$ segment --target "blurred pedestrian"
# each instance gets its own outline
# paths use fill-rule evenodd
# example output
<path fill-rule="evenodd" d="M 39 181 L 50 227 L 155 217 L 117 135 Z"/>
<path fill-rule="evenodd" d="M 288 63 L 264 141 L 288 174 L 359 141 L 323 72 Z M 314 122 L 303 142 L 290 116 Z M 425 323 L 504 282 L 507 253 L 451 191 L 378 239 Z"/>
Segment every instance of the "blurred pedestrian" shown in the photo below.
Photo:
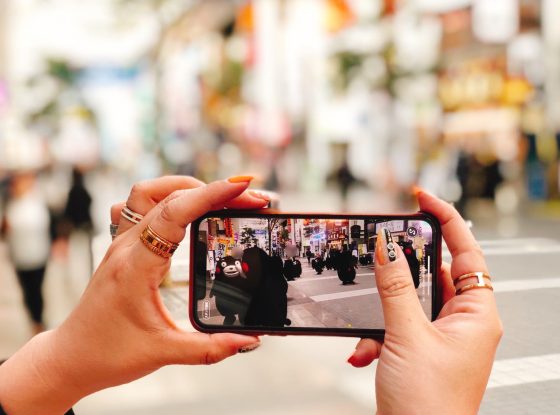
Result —
<path fill-rule="evenodd" d="M 69 192 L 64 214 L 64 218 L 71 226 L 73 230 L 82 230 L 91 233 L 93 227 L 93 223 L 90 211 L 92 199 L 84 184 L 84 177 L 82 173 L 78 168 L 74 168 L 72 174 L 72 185 Z"/>
<path fill-rule="evenodd" d="M 306 256 L 308 261 L 308 265 L 312 264 L 311 263 L 311 260 L 313 257 L 314 256 L 309 246 L 306 251 L 305 256 Z"/>
<path fill-rule="evenodd" d="M 34 335 L 44 330 L 43 313 L 44 303 L 42 289 L 46 267 L 50 252 L 50 219 L 47 206 L 36 185 L 36 176 L 31 171 L 14 175 L 10 181 L 8 198 L 2 223 L 8 247 L 9 255 L 15 269 L 23 293 L 24 303 L 32 321 L 32 328 Z"/>
<path fill-rule="evenodd" d="M 347 210 L 347 206 L 348 194 L 351 187 L 358 182 L 352 173 L 346 161 L 345 161 L 336 172 L 336 180 L 339 190 L 342 202 L 342 210 Z"/>
<path fill-rule="evenodd" d="M 88 275 L 93 268 L 93 259 L 91 255 L 91 243 L 93 228 L 93 221 L 91 217 L 91 205 L 92 199 L 84 183 L 84 176 L 79 168 L 75 167 L 72 170 L 72 184 L 69 191 L 62 219 L 61 231 L 59 236 L 69 244 L 81 246 L 86 245 L 86 249 L 89 260 L 89 264 Z"/>

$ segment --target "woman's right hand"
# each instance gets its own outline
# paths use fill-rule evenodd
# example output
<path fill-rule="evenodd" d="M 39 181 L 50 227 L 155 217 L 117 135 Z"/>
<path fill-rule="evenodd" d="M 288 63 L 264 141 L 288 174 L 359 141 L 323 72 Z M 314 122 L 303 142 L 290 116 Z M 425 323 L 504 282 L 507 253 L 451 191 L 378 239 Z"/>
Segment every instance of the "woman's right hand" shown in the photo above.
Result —
<path fill-rule="evenodd" d="M 160 178 L 137 186 L 128 199 L 129 207 L 145 216 L 136 226 L 120 221 L 123 232 L 115 239 L 91 280 L 78 305 L 60 327 L 35 337 L 0 367 L 0 403 L 9 414 L 20 415 L 41 413 L 46 415 L 63 413 L 81 398 L 98 390 L 132 381 L 168 364 L 213 364 L 235 354 L 242 348 L 254 348 L 260 343 L 257 337 L 226 333 L 208 334 L 183 331 L 175 325 L 163 303 L 158 288 L 170 265 L 170 260 L 153 252 L 142 243 L 140 236 L 148 225 L 165 240 L 174 243 L 182 242 L 188 224 L 208 211 L 230 207 L 255 209 L 265 207 L 268 202 L 248 195 L 247 189 L 252 178 L 247 175 L 207 184 L 191 183 L 189 178 Z"/>
<path fill-rule="evenodd" d="M 417 295 L 406 259 L 400 248 L 396 243 L 397 259 L 391 262 L 388 257 L 386 241 L 383 235 L 378 235 L 375 276 L 385 319 L 386 334 L 383 342 L 367 339 L 361 339 L 349 360 L 352 365 L 359 367 L 368 366 L 374 359 L 379 359 L 376 375 L 376 400 L 379 414 L 477 414 L 490 374 L 496 350 L 503 331 L 493 292 L 488 289 L 471 289 L 456 296 L 453 280 L 462 275 L 473 272 L 488 272 L 483 253 L 459 213 L 449 204 L 423 191 L 419 191 L 417 195 L 421 210 L 433 214 L 440 222 L 443 235 L 452 257 L 451 266 L 443 264 L 438 281 L 443 291 L 444 305 L 436 321 L 430 322 L 423 311 Z M 471 278 L 458 283 L 458 287 L 475 282 Z"/>
<path fill-rule="evenodd" d="M 142 181 L 137 183 L 132 187 L 127 200 L 114 204 L 111 208 L 110 214 L 112 224 L 118 225 L 118 231 L 117 235 L 121 235 L 133 227 L 133 223 L 125 219 L 121 215 L 122 209 L 126 206 L 133 211 L 144 216 L 171 194 L 178 191 L 193 189 L 206 185 L 207 184 L 191 176 L 169 175 L 153 179 Z M 247 190 L 240 195 L 225 203 L 225 208 L 236 209 L 259 209 L 265 207 L 270 203 L 270 199 L 261 193 L 253 190 Z"/>

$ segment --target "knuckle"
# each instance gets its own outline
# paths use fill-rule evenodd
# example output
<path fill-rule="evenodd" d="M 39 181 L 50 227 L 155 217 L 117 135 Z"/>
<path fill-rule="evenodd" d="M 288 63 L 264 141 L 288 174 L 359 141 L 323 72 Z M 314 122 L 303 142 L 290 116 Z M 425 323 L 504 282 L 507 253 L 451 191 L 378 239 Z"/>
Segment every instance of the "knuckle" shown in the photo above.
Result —
<path fill-rule="evenodd" d="M 202 364 L 207 365 L 212 365 L 217 363 L 221 360 L 222 360 L 217 352 L 218 351 L 213 348 L 211 348 L 204 353 Z"/>
<path fill-rule="evenodd" d="M 116 254 L 121 248 L 120 249 L 121 241 L 119 240 L 114 240 L 108 248 L 106 252 L 105 258 L 107 259 L 111 259 L 117 256 Z"/>
<path fill-rule="evenodd" d="M 173 223 L 174 221 L 174 216 L 169 202 L 167 202 L 163 204 L 160 214 L 161 219 L 165 222 L 169 223 Z"/>
<path fill-rule="evenodd" d="M 473 253 L 479 257 L 482 258 L 484 258 L 484 252 L 478 242 L 473 246 L 472 250 L 472 254 Z"/>
<path fill-rule="evenodd" d="M 123 271 L 127 268 L 128 262 L 123 259 L 121 255 L 115 254 L 116 249 L 112 246 L 108 249 L 107 255 L 99 269 L 103 266 L 107 272 L 103 272 L 103 275 L 110 280 L 117 282 L 122 280 Z"/>
<path fill-rule="evenodd" d="M 500 318 L 498 318 L 496 323 L 495 332 L 496 337 L 498 342 L 500 341 L 503 336 L 504 332 L 504 327 L 502 322 Z"/>
<path fill-rule="evenodd" d="M 180 190 L 175 190 L 168 195 L 165 199 L 165 202 L 168 203 L 178 198 L 185 193 L 185 189 L 178 189 Z"/>
<path fill-rule="evenodd" d="M 411 276 L 399 271 L 386 276 L 382 280 L 380 287 L 381 288 L 380 292 L 386 297 L 396 297 L 401 296 L 408 292 L 413 286 L 413 284 Z"/>
<path fill-rule="evenodd" d="M 145 189 L 146 187 L 145 182 L 138 182 L 133 185 L 130 192 L 129 196 L 128 201 L 129 202 L 140 197 L 144 197 L 146 192 Z"/>

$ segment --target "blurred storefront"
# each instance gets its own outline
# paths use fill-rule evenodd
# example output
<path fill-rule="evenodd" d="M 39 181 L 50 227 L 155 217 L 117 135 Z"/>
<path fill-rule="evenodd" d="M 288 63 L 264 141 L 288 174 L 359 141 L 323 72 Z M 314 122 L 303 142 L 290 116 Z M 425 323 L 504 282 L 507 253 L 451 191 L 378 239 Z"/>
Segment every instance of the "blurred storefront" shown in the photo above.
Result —
<path fill-rule="evenodd" d="M 355 183 L 382 192 L 385 197 L 396 197 L 415 181 L 465 208 L 470 198 L 488 198 L 513 212 L 524 198 L 547 200 L 558 197 L 560 63 L 557 2 L 530 0 L 407 0 L 324 0 L 162 1 L 142 3 L 104 0 L 79 3 L 63 0 L 48 5 L 38 1 L 17 2 L 4 0 L 2 62 L 0 73 L 1 164 L 4 170 L 78 164 L 88 171 L 112 171 L 130 181 L 166 173 L 193 174 L 206 181 L 243 172 L 255 173 L 261 186 L 276 189 L 314 192 L 336 183 L 339 169 L 347 168 Z"/>

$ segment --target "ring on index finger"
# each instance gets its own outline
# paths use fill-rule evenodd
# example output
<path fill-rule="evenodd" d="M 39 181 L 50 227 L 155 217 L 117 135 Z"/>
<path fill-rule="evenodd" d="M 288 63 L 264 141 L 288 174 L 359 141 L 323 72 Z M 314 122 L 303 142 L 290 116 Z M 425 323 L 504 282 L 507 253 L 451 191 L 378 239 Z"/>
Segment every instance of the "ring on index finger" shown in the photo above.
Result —
<path fill-rule="evenodd" d="M 478 282 L 464 285 L 456 289 L 456 295 L 459 295 L 464 292 L 473 289 L 485 288 L 493 291 L 492 285 L 490 284 L 491 278 L 487 273 L 481 272 L 471 272 L 460 276 L 454 280 L 455 287 L 461 281 L 471 278 L 476 278 Z"/>
<path fill-rule="evenodd" d="M 149 225 L 141 232 L 140 239 L 143 244 L 155 254 L 164 258 L 170 258 L 175 252 L 179 245 L 168 240 L 156 232 Z"/>

